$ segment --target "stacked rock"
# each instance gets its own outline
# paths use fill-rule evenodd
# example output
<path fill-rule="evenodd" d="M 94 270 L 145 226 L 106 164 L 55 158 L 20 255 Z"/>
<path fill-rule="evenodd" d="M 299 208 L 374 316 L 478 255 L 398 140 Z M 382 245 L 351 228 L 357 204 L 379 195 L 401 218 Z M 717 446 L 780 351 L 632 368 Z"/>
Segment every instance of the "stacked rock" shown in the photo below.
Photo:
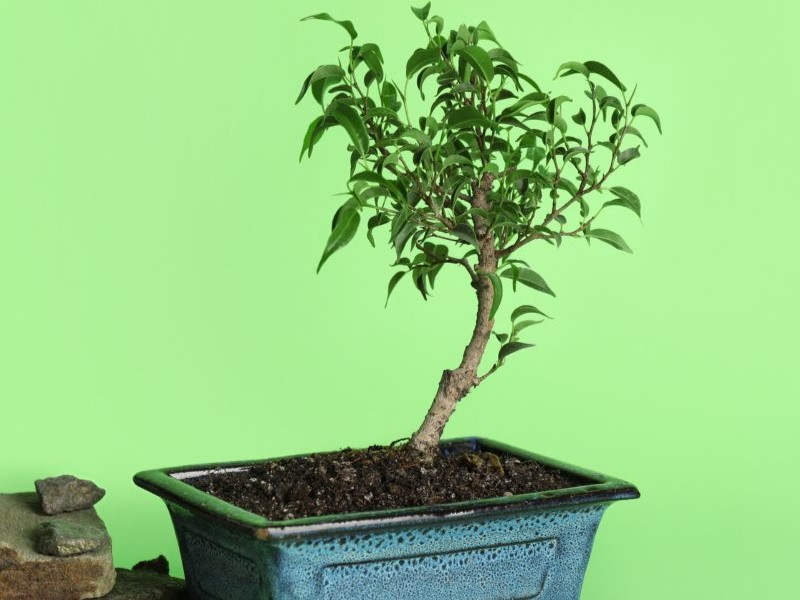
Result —
<path fill-rule="evenodd" d="M 90 481 L 81 480 L 71 476 L 63 476 L 35 481 L 36 493 L 0 494 L 0 600 L 80 600 L 103 597 L 112 590 L 116 578 L 110 540 L 105 526 L 92 506 L 106 493 Z"/>
<path fill-rule="evenodd" d="M 105 490 L 99 487 L 91 481 L 80 479 L 70 475 L 62 476 L 36 480 L 34 484 L 39 502 L 44 513 L 48 515 L 55 515 L 68 512 L 72 512 L 91 508 L 105 496 Z"/>
<path fill-rule="evenodd" d="M 101 598 L 108 600 L 182 600 L 186 598 L 184 581 L 168 577 L 168 565 L 164 557 L 138 564 L 132 570 L 114 569 L 110 535 L 93 507 L 105 495 L 105 491 L 90 481 L 65 475 L 35 481 L 35 493 L 0 494 L 0 600 L 83 600 Z"/>

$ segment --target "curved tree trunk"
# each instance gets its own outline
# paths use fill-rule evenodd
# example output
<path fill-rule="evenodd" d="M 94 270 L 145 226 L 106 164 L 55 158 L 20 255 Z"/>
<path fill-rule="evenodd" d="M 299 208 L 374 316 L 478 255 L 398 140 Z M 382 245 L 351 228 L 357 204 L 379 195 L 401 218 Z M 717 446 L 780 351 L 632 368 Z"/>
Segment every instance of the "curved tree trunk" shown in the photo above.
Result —
<path fill-rule="evenodd" d="M 443 371 L 435 397 L 422 424 L 408 443 L 408 447 L 422 453 L 432 453 L 437 448 L 447 422 L 455 410 L 459 401 L 481 382 L 477 372 L 493 328 L 493 321 L 489 318 L 494 299 L 494 289 L 491 281 L 486 274 L 496 272 L 498 263 L 493 234 L 482 217 L 475 215 L 473 219 L 478 245 L 478 253 L 477 276 L 471 284 L 475 287 L 478 302 L 476 323 L 459 365 L 453 370 L 447 369 Z M 485 174 L 479 185 L 473 187 L 472 206 L 488 210 L 487 194 L 491 191 L 495 175 Z"/>

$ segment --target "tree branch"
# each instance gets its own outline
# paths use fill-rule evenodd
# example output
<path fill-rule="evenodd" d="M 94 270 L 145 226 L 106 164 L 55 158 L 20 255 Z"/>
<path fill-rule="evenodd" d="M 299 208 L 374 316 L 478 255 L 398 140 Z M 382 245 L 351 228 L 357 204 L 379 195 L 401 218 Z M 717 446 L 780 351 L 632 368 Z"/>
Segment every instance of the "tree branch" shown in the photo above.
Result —
<path fill-rule="evenodd" d="M 497 362 L 483 375 L 478 377 L 477 380 L 476 386 L 483 382 L 486 379 L 494 373 L 500 368 L 501 364 Z"/>
<path fill-rule="evenodd" d="M 542 222 L 542 226 L 546 226 L 578 200 L 584 196 L 596 190 L 600 189 L 605 182 L 619 166 L 614 164 L 619 152 L 628 124 L 627 108 L 629 100 L 626 105 L 625 123 L 613 149 L 608 169 L 601 179 L 587 188 L 589 169 L 590 171 L 589 155 L 586 156 L 586 165 L 580 187 L 574 196 L 560 207 L 554 209 Z M 508 256 L 523 246 L 537 239 L 550 238 L 537 231 L 519 240 L 511 246 L 498 250 L 497 255 L 502 258 Z M 594 129 L 598 116 L 593 99 L 593 120 L 587 136 L 591 150 L 591 135 Z M 573 236 L 586 229 L 596 216 L 594 216 L 581 227 L 570 233 L 562 233 L 561 235 Z"/>
<path fill-rule="evenodd" d="M 476 282 L 478 278 L 476 273 L 466 258 L 462 258 L 458 259 L 450 256 L 440 256 L 430 251 L 419 242 L 415 242 L 415 246 L 435 262 L 440 263 L 458 264 L 464 267 L 470 276 L 471 282 Z"/>
<path fill-rule="evenodd" d="M 478 240 L 478 268 L 481 274 L 473 282 L 478 302 L 476 320 L 472 335 L 464 351 L 461 362 L 455 370 L 447 369 L 443 371 L 435 397 L 422 424 L 412 437 L 408 444 L 408 448 L 424 454 L 430 454 L 436 448 L 445 426 L 461 400 L 480 382 L 477 371 L 490 337 L 494 323 L 490 316 L 494 295 L 493 285 L 486 274 L 496 272 L 498 259 L 495 253 L 494 236 L 481 215 L 473 214 L 473 220 Z M 485 210 L 489 208 L 486 197 L 491 190 L 496 176 L 491 173 L 485 173 L 479 182 L 473 182 L 472 206 Z"/>

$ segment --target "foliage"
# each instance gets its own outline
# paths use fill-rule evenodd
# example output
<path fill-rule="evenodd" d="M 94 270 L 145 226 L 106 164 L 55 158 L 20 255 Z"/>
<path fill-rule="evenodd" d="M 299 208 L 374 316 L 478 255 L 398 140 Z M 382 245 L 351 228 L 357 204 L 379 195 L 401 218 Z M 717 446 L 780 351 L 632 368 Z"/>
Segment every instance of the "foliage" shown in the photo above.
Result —
<path fill-rule="evenodd" d="M 421 23 L 427 44 L 413 51 L 406 64 L 405 80 L 398 82 L 386 76 L 381 48 L 376 43 L 357 43 L 358 35 L 351 21 L 337 21 L 324 12 L 307 18 L 338 23 L 350 37 L 336 64 L 319 65 L 303 82 L 297 103 L 309 93 L 321 108 L 321 114 L 310 123 L 302 144 L 301 157 L 309 156 L 328 130 L 340 126 L 349 135 L 350 175 L 346 201 L 337 209 L 318 269 L 363 228 L 373 247 L 377 230 L 385 231 L 395 254 L 395 273 L 389 281 L 387 300 L 401 279 L 408 279 L 426 299 L 442 267 L 453 264 L 465 268 L 475 288 L 479 279 L 489 279 L 493 290 L 490 320 L 494 318 L 508 283 L 555 295 L 542 276 L 514 254 L 535 239 L 559 246 L 565 238 L 595 239 L 630 253 L 630 249 L 620 234 L 594 225 L 607 208 L 621 207 L 641 216 L 640 199 L 626 187 L 607 187 L 610 175 L 640 157 L 641 145 L 647 145 L 639 127 L 648 120 L 661 132 L 660 116 L 650 106 L 633 102 L 637 89 L 629 90 L 610 69 L 598 61 L 566 62 L 558 67 L 554 78 L 577 77 L 585 83 L 584 97 L 574 98 L 544 90 L 501 45 L 486 22 L 445 31 L 443 18 L 430 15 L 430 3 L 412 10 Z M 522 318 L 542 312 L 525 304 L 513 311 L 509 334 L 494 333 L 501 344 L 496 367 L 511 353 L 529 346 L 519 341 L 519 333 L 540 320 Z M 480 269 L 481 242 L 489 237 L 496 260 L 488 269 Z M 407 102 L 410 87 L 418 92 L 425 110 L 415 119 Z M 485 191 L 485 202 L 474 201 L 481 188 Z"/>

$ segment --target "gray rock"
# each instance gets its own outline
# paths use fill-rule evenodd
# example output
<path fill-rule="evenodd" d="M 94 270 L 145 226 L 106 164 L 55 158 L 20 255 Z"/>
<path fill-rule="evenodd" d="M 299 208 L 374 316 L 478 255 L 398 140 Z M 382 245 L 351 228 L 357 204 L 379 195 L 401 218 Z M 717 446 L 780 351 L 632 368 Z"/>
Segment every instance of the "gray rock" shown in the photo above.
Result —
<path fill-rule="evenodd" d="M 42 514 L 36 494 L 32 493 L 0 494 L 0 600 L 83 600 L 102 597 L 112 590 L 116 577 L 110 543 L 106 543 L 101 548 L 78 555 L 63 557 L 45 556 L 36 551 L 34 533 L 41 524 L 53 519 Z M 58 520 L 99 529 L 105 531 L 105 526 L 93 508 L 59 516 Z"/>
<path fill-rule="evenodd" d="M 145 571 L 165 575 L 169 575 L 169 563 L 166 557 L 160 554 L 157 558 L 137 563 L 132 568 L 133 571 Z"/>
<path fill-rule="evenodd" d="M 63 557 L 77 555 L 96 550 L 109 543 L 110 539 L 106 530 L 86 524 L 58 519 L 39 524 L 34 533 L 36 549 L 41 554 Z"/>
<path fill-rule="evenodd" d="M 148 571 L 131 571 L 123 569 L 117 569 L 117 582 L 110 594 L 104 596 L 102 600 L 188 600 L 184 581 L 161 574 Z"/>
<path fill-rule="evenodd" d="M 99 487 L 91 481 L 79 479 L 69 474 L 56 477 L 35 480 L 35 488 L 41 504 L 42 510 L 47 514 L 52 515 L 90 508 L 105 496 L 105 490 Z"/>

